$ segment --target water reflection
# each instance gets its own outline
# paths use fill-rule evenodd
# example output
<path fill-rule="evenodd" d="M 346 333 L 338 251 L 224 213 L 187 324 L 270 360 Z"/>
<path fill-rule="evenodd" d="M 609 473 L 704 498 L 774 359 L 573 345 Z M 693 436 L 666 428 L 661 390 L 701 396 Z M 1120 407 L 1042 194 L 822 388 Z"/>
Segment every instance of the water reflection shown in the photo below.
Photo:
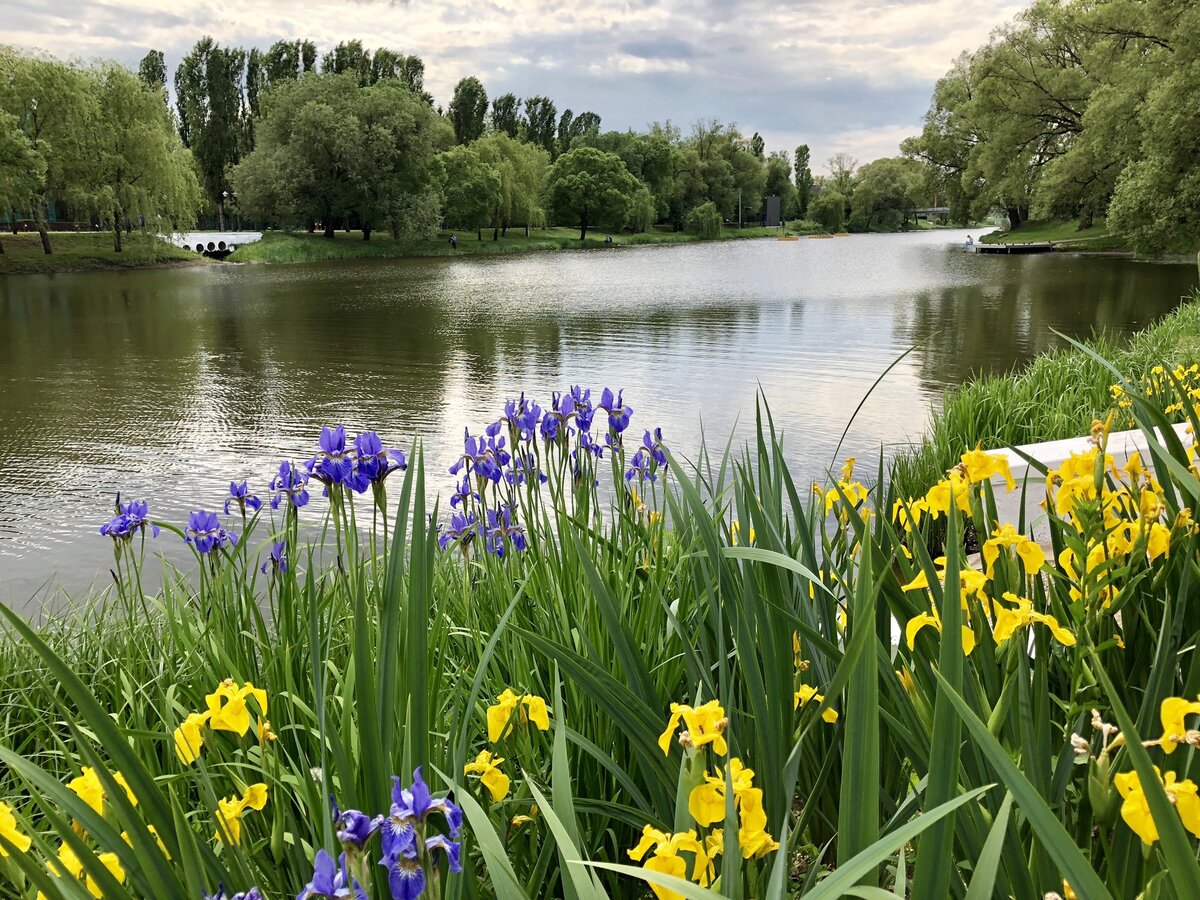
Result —
<path fill-rule="evenodd" d="M 22 605 L 46 580 L 77 590 L 108 565 L 109 546 L 94 533 L 118 490 L 150 500 L 155 514 L 180 522 L 193 507 L 217 508 L 230 479 L 248 477 L 261 491 L 280 458 L 306 459 L 322 423 L 377 428 L 389 444 L 405 445 L 420 435 L 438 472 L 457 454 L 463 427 L 493 420 L 506 398 L 525 391 L 542 400 L 572 383 L 623 388 L 635 411 L 633 430 L 661 425 L 675 448 L 694 452 L 702 419 L 713 439 L 750 432 L 757 390 L 764 389 L 801 475 L 818 475 L 829 463 L 846 420 L 878 375 L 913 342 L 923 346 L 893 371 L 862 408 L 847 439 L 847 452 L 869 453 L 918 435 L 939 390 L 976 372 L 1004 370 L 1059 342 L 1050 329 L 1082 337 L 1098 325 L 1127 333 L 1168 311 L 1195 282 L 1195 269 L 1064 257 L 980 257 L 955 251 L 956 232 L 785 243 L 769 241 L 484 259 L 393 261 L 278 267 L 249 266 L 0 279 L 0 600 Z M 160 545 L 182 560 L 183 548 L 165 537 Z"/>

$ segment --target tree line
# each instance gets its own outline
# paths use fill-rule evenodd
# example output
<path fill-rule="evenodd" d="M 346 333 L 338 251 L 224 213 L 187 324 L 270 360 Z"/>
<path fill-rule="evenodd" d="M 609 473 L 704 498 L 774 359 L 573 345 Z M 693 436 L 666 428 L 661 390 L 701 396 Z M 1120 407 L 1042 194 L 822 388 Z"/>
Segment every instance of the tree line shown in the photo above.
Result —
<path fill-rule="evenodd" d="M 147 52 L 135 74 L 111 62 L 88 65 L 5 49 L 0 52 L 0 210 L 29 211 L 49 253 L 49 214 L 54 208 L 112 230 L 118 250 L 122 232 L 138 226 L 163 231 L 187 227 L 203 214 L 223 230 L 231 217 L 334 235 L 339 228 L 359 230 L 366 241 L 380 228 L 400 237 L 429 238 L 443 227 L 501 236 L 511 227 L 579 226 L 581 240 L 590 228 L 641 231 L 657 224 L 709 234 L 727 222 L 759 222 L 766 197 L 779 196 L 783 219 L 811 218 L 836 231 L 902 227 L 930 192 L 923 164 L 909 158 L 881 159 L 862 167 L 843 153 L 828 161 L 829 176 L 814 175 L 808 146 L 768 152 L 762 137 L 714 119 L 697 120 L 686 132 L 668 120 L 639 131 L 604 131 L 597 112 L 561 109 L 550 96 L 488 95 L 483 83 L 473 75 L 460 79 L 445 110 L 426 92 L 421 58 L 345 40 L 322 54 L 311 40 L 277 41 L 265 51 L 223 46 L 204 36 L 170 73 L 160 50 Z"/>
<path fill-rule="evenodd" d="M 1038 0 L 1010 25 L 997 31 L 986 45 L 960 56 L 935 88 L 922 133 L 903 143 L 905 153 L 929 164 L 938 190 L 945 192 L 956 218 L 965 219 L 999 206 L 1015 229 L 1031 218 L 1075 218 L 1082 230 L 1102 215 L 1140 251 L 1152 254 L 1200 247 L 1200 122 L 1193 110 L 1200 87 L 1200 7 L 1186 0 Z"/>

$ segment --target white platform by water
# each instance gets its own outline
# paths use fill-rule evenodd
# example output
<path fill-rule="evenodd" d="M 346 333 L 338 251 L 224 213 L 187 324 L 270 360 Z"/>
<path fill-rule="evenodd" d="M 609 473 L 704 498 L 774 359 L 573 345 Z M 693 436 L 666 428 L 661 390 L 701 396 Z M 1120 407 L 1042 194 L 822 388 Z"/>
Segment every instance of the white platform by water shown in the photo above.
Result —
<path fill-rule="evenodd" d="M 262 240 L 262 231 L 227 231 L 221 232 L 213 231 L 211 232 L 181 232 L 168 235 L 164 238 L 176 246 L 199 253 L 221 253 L 230 252 L 239 246 Z"/>

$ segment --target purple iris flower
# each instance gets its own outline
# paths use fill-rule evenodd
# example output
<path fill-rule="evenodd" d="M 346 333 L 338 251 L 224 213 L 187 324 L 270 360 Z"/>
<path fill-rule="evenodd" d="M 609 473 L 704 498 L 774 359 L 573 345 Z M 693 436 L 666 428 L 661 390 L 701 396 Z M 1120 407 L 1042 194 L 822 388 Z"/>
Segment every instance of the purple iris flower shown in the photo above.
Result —
<path fill-rule="evenodd" d="M 597 458 L 601 458 L 603 454 L 604 445 L 598 442 L 590 433 L 585 431 L 580 433 L 580 449 L 591 454 Z"/>
<path fill-rule="evenodd" d="M 451 838 L 456 837 L 461 828 L 463 816 L 458 807 L 449 798 L 434 798 L 422 778 L 420 766 L 414 772 L 411 788 L 403 788 L 399 776 L 393 776 L 392 802 L 388 816 L 381 825 L 381 840 L 384 856 L 395 859 L 416 847 L 416 824 L 424 824 L 433 813 L 438 813 L 444 818 Z"/>
<path fill-rule="evenodd" d="M 236 503 L 242 515 L 245 516 L 247 508 L 253 511 L 259 510 L 262 504 L 258 497 L 249 493 L 247 481 L 243 480 L 240 484 L 231 481 L 229 489 L 230 498 L 225 501 L 224 510 L 226 516 L 230 514 L 231 505 Z"/>
<path fill-rule="evenodd" d="M 618 433 L 622 432 L 628 427 L 630 418 L 633 412 L 632 407 L 623 404 L 623 390 L 619 391 L 615 397 L 610 389 L 606 387 L 603 391 L 599 407 L 607 412 L 610 429 Z"/>
<path fill-rule="evenodd" d="M 538 469 L 536 458 L 532 453 L 524 452 L 518 452 L 512 459 L 510 469 L 505 472 L 505 479 L 509 485 L 523 485 L 531 478 L 536 476 L 541 483 L 547 482 L 547 476 Z M 451 499 L 452 506 L 455 499 Z"/>
<path fill-rule="evenodd" d="M 327 486 L 348 484 L 354 469 L 353 461 L 346 448 L 346 430 L 342 424 L 332 428 L 326 426 L 322 428 L 319 441 L 320 451 L 305 464 L 310 475 Z"/>
<path fill-rule="evenodd" d="M 267 573 L 269 568 L 274 572 L 280 574 L 286 573 L 288 569 L 288 563 L 286 549 L 286 541 L 273 542 L 268 559 L 261 565 L 260 570 L 263 574 Z"/>
<path fill-rule="evenodd" d="M 206 554 L 223 547 L 236 545 L 238 539 L 236 533 L 228 531 L 221 526 L 217 514 L 202 509 L 190 513 L 185 533 L 185 541 L 193 545 L 199 553 Z"/>
<path fill-rule="evenodd" d="M 336 900 L 353 897 L 357 900 L 366 900 L 366 894 L 356 880 L 350 878 L 346 869 L 344 853 L 336 863 L 326 850 L 322 849 L 317 852 L 314 861 L 314 871 L 313 878 L 297 896 L 297 900 Z"/>
<path fill-rule="evenodd" d="M 590 430 L 595 411 L 590 399 L 591 389 L 582 389 L 578 384 L 571 387 L 570 395 L 574 405 L 575 419 L 575 425 L 580 432 L 586 432 Z"/>
<path fill-rule="evenodd" d="M 481 530 L 475 514 L 469 513 L 453 513 L 449 527 L 439 526 L 438 544 L 444 551 L 452 542 L 465 547 L 477 534 L 481 534 Z"/>
<path fill-rule="evenodd" d="M 379 862 L 388 870 L 388 887 L 393 900 L 415 900 L 421 896 L 427 886 L 422 864 L 418 858 L 415 846 L 407 847 L 393 855 L 385 855 Z"/>
<path fill-rule="evenodd" d="M 305 506 L 309 502 L 308 481 L 308 474 L 285 459 L 280 464 L 278 474 L 270 481 L 269 488 L 272 492 L 271 505 L 272 509 L 278 509 L 281 501 L 286 497 L 293 507 L 298 508 Z"/>
<path fill-rule="evenodd" d="M 666 466 L 667 460 L 662 438 L 662 431 L 661 427 L 656 427 L 653 432 L 646 431 L 643 440 L 643 445 L 646 450 L 659 466 Z"/>
<path fill-rule="evenodd" d="M 425 852 L 430 855 L 435 851 L 441 851 L 447 854 L 450 873 L 459 873 L 462 869 L 460 859 L 461 848 L 459 843 L 451 840 L 444 835 L 439 834 L 425 839 Z"/>
<path fill-rule="evenodd" d="M 479 495 L 472 491 L 470 484 L 469 477 L 465 474 L 461 481 L 457 486 L 455 491 L 450 498 L 450 506 L 454 508 L 460 505 L 465 505 L 468 500 L 473 499 L 477 501 L 481 499 Z"/>
<path fill-rule="evenodd" d="M 518 401 L 508 400 L 505 406 L 505 414 L 500 421 L 505 423 L 524 441 L 532 440 L 542 414 L 541 406 L 532 401 L 527 401 L 523 391 Z"/>
<path fill-rule="evenodd" d="M 157 538 L 160 533 L 160 528 L 148 519 L 148 505 L 146 501 L 132 501 L 121 505 L 119 493 L 116 504 L 116 515 L 100 526 L 99 533 L 117 540 L 131 540 L 136 532 L 144 532 L 148 525 L 153 537 Z"/>
<path fill-rule="evenodd" d="M 504 506 L 498 510 L 492 509 L 487 510 L 486 549 L 499 558 L 503 558 L 507 547 L 511 545 L 514 550 L 521 551 L 525 550 L 527 546 L 525 535 L 520 526 L 513 523 L 510 507 Z"/>
<path fill-rule="evenodd" d="M 552 396 L 551 408 L 546 411 L 542 418 L 540 429 L 543 440 L 549 443 L 554 442 L 559 436 L 565 432 L 565 427 L 575 415 L 575 400 L 570 394 L 564 395 L 554 392 Z"/>
<path fill-rule="evenodd" d="M 358 810 L 348 810 L 335 816 L 335 825 L 339 842 L 345 847 L 360 851 L 384 820 L 383 816 L 370 817 Z"/>
<path fill-rule="evenodd" d="M 393 472 L 407 469 L 406 455 L 400 450 L 383 447 L 381 439 L 375 431 L 358 433 L 354 441 L 355 463 L 350 484 L 361 493 L 369 485 L 380 484 Z"/>
<path fill-rule="evenodd" d="M 648 452 L 643 448 L 639 448 L 631 459 L 629 467 L 625 474 L 626 481 L 631 482 L 636 477 L 640 483 L 647 480 L 654 481 L 658 478 L 654 473 L 654 463 Z"/>
<path fill-rule="evenodd" d="M 216 895 L 203 894 L 203 900 L 263 900 L 262 894 L 257 887 L 252 887 L 247 891 L 237 893 L 231 896 L 226 894 L 223 885 L 218 888 Z"/>
<path fill-rule="evenodd" d="M 487 479 L 498 485 L 502 476 L 502 467 L 508 464 L 511 458 L 509 453 L 505 450 L 505 438 L 490 434 L 486 437 L 474 437 L 465 429 L 464 434 L 464 453 L 449 469 L 450 474 L 456 475 L 466 467 L 478 477 Z"/>

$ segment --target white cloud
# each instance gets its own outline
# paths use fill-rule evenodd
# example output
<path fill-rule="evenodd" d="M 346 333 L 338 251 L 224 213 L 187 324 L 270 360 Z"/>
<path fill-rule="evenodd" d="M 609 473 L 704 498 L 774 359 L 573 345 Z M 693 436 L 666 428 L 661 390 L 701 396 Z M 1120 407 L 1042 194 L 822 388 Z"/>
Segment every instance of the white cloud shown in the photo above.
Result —
<path fill-rule="evenodd" d="M 809 142 L 816 160 L 843 149 L 862 159 L 895 152 L 899 139 L 917 130 L 933 85 L 960 51 L 976 47 L 1027 4 L 1015 0 L 839 0 L 632 0 L 573 5 L 553 0 L 478 0 L 469 4 L 427 0 L 305 0 L 247 0 L 165 5 L 155 0 L 25 0 L 17 10 L 6 9 L 3 41 L 66 55 L 114 58 L 131 66 L 151 47 L 165 50 L 171 65 L 204 33 L 223 43 L 265 47 L 277 39 L 312 39 L 325 48 L 350 37 L 424 57 L 427 89 L 446 104 L 459 77 L 481 74 L 490 93 L 548 94 L 562 107 L 596 110 L 609 128 L 643 127 L 648 121 L 671 119 L 684 125 L 702 116 L 714 116 L 760 132 L 774 148 Z"/>

